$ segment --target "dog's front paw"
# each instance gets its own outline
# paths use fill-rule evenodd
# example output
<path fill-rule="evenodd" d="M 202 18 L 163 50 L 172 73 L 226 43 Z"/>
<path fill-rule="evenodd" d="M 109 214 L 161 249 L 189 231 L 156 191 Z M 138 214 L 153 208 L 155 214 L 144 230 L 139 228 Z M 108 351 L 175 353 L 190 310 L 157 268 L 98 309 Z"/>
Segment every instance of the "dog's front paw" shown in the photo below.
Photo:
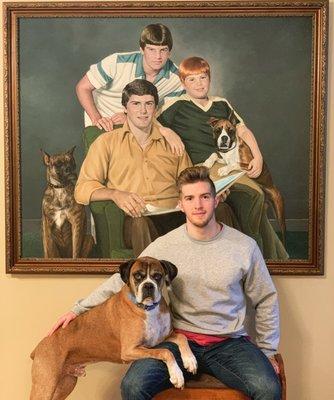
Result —
<path fill-rule="evenodd" d="M 169 368 L 170 380 L 173 385 L 177 388 L 182 389 L 184 386 L 184 377 L 182 372 L 176 362 L 175 363 L 172 367 Z"/>
<path fill-rule="evenodd" d="M 219 176 L 227 176 L 229 173 L 229 169 L 228 171 L 227 167 L 223 167 L 219 168 L 217 172 L 218 172 Z"/>
<path fill-rule="evenodd" d="M 197 361 L 194 355 L 192 354 L 190 355 L 188 355 L 182 358 L 183 364 L 186 370 L 191 373 L 195 375 L 197 371 L 197 367 L 198 367 Z"/>

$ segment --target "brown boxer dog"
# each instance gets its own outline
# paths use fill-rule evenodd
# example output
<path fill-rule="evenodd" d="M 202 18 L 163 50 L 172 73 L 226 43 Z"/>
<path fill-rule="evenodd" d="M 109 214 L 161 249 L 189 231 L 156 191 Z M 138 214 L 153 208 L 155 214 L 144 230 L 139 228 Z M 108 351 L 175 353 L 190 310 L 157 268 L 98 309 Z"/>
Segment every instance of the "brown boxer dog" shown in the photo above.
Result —
<path fill-rule="evenodd" d="M 234 171 L 238 171 L 247 170 L 250 162 L 253 158 L 252 152 L 247 144 L 237 135 L 236 130 L 237 121 L 233 111 L 228 119 L 224 119 L 210 118 L 209 123 L 213 130 L 213 136 L 217 146 L 217 151 L 206 160 L 203 165 L 210 168 L 217 162 L 224 165 L 218 169 L 219 176 L 225 176 Z M 272 205 L 282 234 L 282 238 L 284 245 L 286 242 L 286 230 L 285 215 L 284 200 L 278 188 L 274 185 L 272 177 L 267 165 L 263 161 L 263 166 L 260 176 L 254 179 L 260 186 L 263 190 L 266 196 L 266 200 Z"/>
<path fill-rule="evenodd" d="M 44 338 L 38 345 L 31 356 L 33 360 L 32 373 L 32 387 L 30 400 L 63 400 L 71 393 L 77 382 L 77 378 L 83 370 L 83 365 L 96 362 L 105 361 L 120 363 L 125 363 L 144 358 L 154 358 L 165 362 L 170 376 L 170 380 L 175 387 L 180 388 L 184 387 L 184 377 L 172 353 L 167 349 L 150 348 L 166 340 L 174 342 L 179 346 L 184 367 L 192 373 L 196 373 L 197 363 L 185 337 L 172 332 L 171 317 L 169 309 L 162 295 L 163 286 L 169 283 L 177 274 L 177 269 L 172 263 L 148 257 L 145 257 L 123 263 L 120 267 L 120 275 L 125 284 L 120 291 L 102 304 L 79 316 L 75 319 L 64 329 L 57 330 L 52 336 Z"/>

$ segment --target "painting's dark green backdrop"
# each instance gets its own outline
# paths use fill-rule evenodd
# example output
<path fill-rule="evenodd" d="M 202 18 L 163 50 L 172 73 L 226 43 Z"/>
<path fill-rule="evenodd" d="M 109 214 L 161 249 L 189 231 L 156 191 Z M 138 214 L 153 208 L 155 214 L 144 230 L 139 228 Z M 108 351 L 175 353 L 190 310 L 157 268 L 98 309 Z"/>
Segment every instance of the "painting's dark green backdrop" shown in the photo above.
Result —
<path fill-rule="evenodd" d="M 50 153 L 61 152 L 77 144 L 76 156 L 79 167 L 83 156 L 82 136 L 83 112 L 75 94 L 75 85 L 91 65 L 114 52 L 131 51 L 139 49 L 139 36 L 143 27 L 150 23 L 162 22 L 171 29 L 174 41 L 171 59 L 178 64 L 183 58 L 196 55 L 206 58 L 212 67 L 211 94 L 226 97 L 244 119 L 249 128 L 253 131 L 274 178 L 286 201 L 286 219 L 291 220 L 308 220 L 308 195 L 310 122 L 311 62 L 312 22 L 310 17 L 265 17 L 227 18 L 20 18 L 19 31 L 20 97 L 22 200 L 22 219 L 40 219 L 42 194 L 45 186 L 45 172 L 39 149 L 43 149 Z"/>

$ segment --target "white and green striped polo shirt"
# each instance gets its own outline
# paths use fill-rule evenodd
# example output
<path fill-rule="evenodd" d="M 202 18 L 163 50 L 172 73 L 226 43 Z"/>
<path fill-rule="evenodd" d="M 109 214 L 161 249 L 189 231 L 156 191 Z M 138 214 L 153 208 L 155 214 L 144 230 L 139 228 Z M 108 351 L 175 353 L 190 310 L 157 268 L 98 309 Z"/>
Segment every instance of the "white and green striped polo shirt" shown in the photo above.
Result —
<path fill-rule="evenodd" d="M 88 79 L 95 88 L 93 92 L 93 96 L 96 107 L 102 116 L 111 116 L 115 113 L 123 111 L 121 100 L 122 90 L 127 84 L 135 79 L 145 79 L 145 73 L 143 67 L 143 56 L 139 50 L 134 52 L 120 53 L 115 53 L 105 58 L 96 64 L 92 65 L 87 73 Z M 179 96 L 184 93 L 178 75 L 178 68 L 169 58 L 165 65 L 161 70 L 153 83 L 157 88 L 161 105 L 166 97 L 172 97 Z M 91 125 L 91 121 L 85 112 L 85 126 Z"/>

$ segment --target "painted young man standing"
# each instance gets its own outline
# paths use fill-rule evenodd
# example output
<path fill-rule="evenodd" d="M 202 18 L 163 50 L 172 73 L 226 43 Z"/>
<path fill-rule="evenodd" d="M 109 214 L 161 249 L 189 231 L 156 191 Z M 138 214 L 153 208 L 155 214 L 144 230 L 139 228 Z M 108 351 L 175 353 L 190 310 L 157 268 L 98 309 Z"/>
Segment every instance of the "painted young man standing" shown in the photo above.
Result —
<path fill-rule="evenodd" d="M 165 98 L 182 95 L 183 91 L 178 75 L 178 68 L 169 58 L 173 45 L 172 35 L 168 27 L 162 24 L 152 24 L 145 27 L 141 34 L 140 41 L 140 51 L 117 53 L 108 56 L 96 64 L 92 65 L 76 86 L 76 92 L 80 103 L 85 111 L 85 126 L 95 126 L 106 131 L 113 131 L 113 126 L 123 124 L 126 119 L 122 108 L 121 99 L 122 91 L 126 84 L 136 79 L 144 79 L 154 84 L 157 88 L 161 104 Z M 177 141 L 178 147 L 182 146 L 182 142 L 166 128 L 160 131 L 169 140 L 168 132 Z"/>
<path fill-rule="evenodd" d="M 216 196 L 214 186 L 205 167 L 191 167 L 182 172 L 178 180 L 179 204 L 186 217 L 186 224 L 159 238 L 148 246 L 141 254 L 171 261 L 178 267 L 178 274 L 171 284 L 170 298 L 174 328 L 188 337 L 190 347 L 197 359 L 200 371 L 210 373 L 229 386 L 241 390 L 254 400 L 280 400 L 281 389 L 275 370 L 277 366 L 273 357 L 277 350 L 279 338 L 279 316 L 277 294 L 261 253 L 254 240 L 238 231 L 216 221 L 214 212 L 219 200 Z M 171 386 L 167 370 L 163 364 L 155 360 L 147 359 L 134 362 L 129 369 L 121 384 L 122 398 L 128 400 L 150 400 L 159 392 Z M 71 311 L 60 318 L 51 331 L 66 325 L 78 315 L 101 303 L 118 291 L 123 284 L 119 275 L 115 274 L 105 282 L 85 299 L 79 301 Z M 255 311 L 255 324 L 256 336 L 253 344 L 248 337 L 245 327 L 246 303 L 247 298 Z M 184 370 L 178 349 L 173 343 L 162 343 L 159 347 L 166 347 L 173 352 L 187 380 L 189 374 Z"/>

